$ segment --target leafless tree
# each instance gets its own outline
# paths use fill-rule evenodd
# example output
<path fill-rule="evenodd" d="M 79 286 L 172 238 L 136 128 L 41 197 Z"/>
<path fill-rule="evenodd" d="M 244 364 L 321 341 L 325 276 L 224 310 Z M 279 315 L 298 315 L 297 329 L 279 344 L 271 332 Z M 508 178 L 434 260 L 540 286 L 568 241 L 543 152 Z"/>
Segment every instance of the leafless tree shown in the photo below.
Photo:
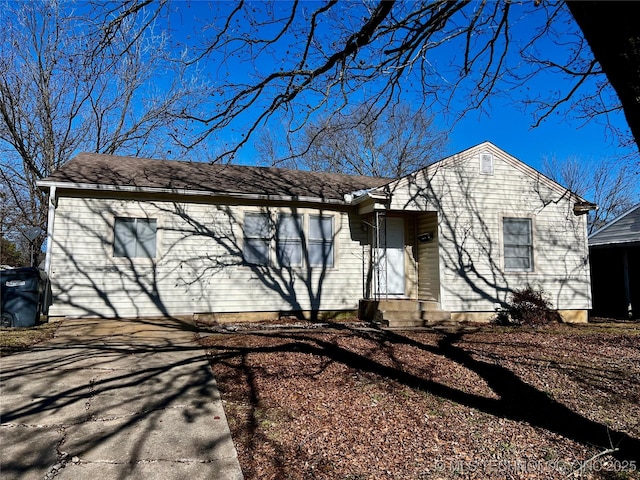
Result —
<path fill-rule="evenodd" d="M 570 157 L 563 160 L 554 157 L 543 159 L 542 170 L 545 175 L 564 186 L 573 192 L 597 204 L 598 209 L 589 213 L 588 230 L 592 233 L 640 201 L 638 176 L 630 165 L 619 160 L 599 161 L 585 161 L 576 157 Z"/>
<path fill-rule="evenodd" d="M 285 126 L 289 133 L 297 135 L 314 116 L 326 116 L 364 101 L 380 108 L 408 101 L 417 102 L 455 119 L 470 109 L 481 109 L 497 95 L 510 96 L 526 109 L 536 124 L 552 114 L 575 115 L 587 121 L 598 115 L 611 115 L 627 105 L 621 104 L 580 29 L 595 28 L 599 19 L 594 17 L 577 25 L 564 1 L 480 2 L 439 0 L 427 2 L 364 1 L 347 3 L 328 0 L 323 2 L 275 2 L 219 4 L 203 19 L 206 29 L 190 46 L 188 58 L 194 62 L 205 58 L 220 65 L 221 81 L 216 84 L 215 100 L 205 117 L 188 115 L 208 126 L 202 137 L 223 128 L 237 129 L 237 141 L 229 143 L 225 153 L 232 157 L 254 136 L 272 124 Z M 607 7 L 625 14 L 627 19 L 637 18 L 637 5 Z M 463 111 L 455 111 L 453 105 L 464 101 Z M 635 62 L 640 65 L 640 55 L 636 52 Z"/>
<path fill-rule="evenodd" d="M 101 52 L 127 31 L 127 21 L 151 9 L 152 15 L 139 24 L 134 40 L 161 16 L 168 33 L 180 33 L 172 44 L 180 50 L 179 60 L 189 67 L 206 60 L 214 65 L 209 101 L 200 109 L 183 109 L 182 116 L 204 124 L 200 142 L 224 128 L 236 129 L 222 155 L 233 156 L 270 121 L 285 122 L 290 132 L 298 132 L 317 112 L 330 113 L 364 102 L 382 107 L 396 104 L 401 98 L 442 108 L 438 111 L 458 118 L 469 109 L 480 109 L 496 95 L 506 95 L 531 108 L 534 126 L 553 113 L 573 114 L 587 121 L 594 117 L 624 110 L 635 139 L 640 136 L 640 113 L 638 71 L 640 64 L 640 28 L 635 20 L 640 12 L 638 2 L 534 0 L 504 2 L 434 1 L 361 0 L 346 3 L 335 0 L 316 1 L 211 2 L 196 15 L 190 5 L 167 1 L 127 0 L 121 4 L 91 2 L 99 12 L 93 52 Z M 453 101 L 463 99 L 467 107 L 454 111 Z M 134 44 L 126 41 L 119 53 L 124 53 Z M 545 83 L 544 91 L 533 85 L 537 79 Z M 184 25 L 175 19 L 186 19 Z"/>
<path fill-rule="evenodd" d="M 0 269 L 2 265 L 18 265 L 23 263 L 15 243 L 10 234 L 13 229 L 13 225 L 15 214 L 10 195 L 8 195 L 6 187 L 0 183 Z"/>
<path fill-rule="evenodd" d="M 293 137 L 308 126 L 364 103 L 382 109 L 405 102 L 454 121 L 470 109 L 481 109 L 499 94 L 519 101 L 534 124 L 553 114 L 576 115 L 588 122 L 595 116 L 609 116 L 623 109 L 636 141 L 640 136 L 639 94 L 640 36 L 637 22 L 640 6 L 637 2 L 592 2 L 585 8 L 559 1 L 481 2 L 443 0 L 407 2 L 377 0 L 302 2 L 213 2 L 195 18 L 188 10 L 189 4 L 172 4 L 167 0 L 127 0 L 123 2 L 53 3 L 8 3 L 3 7 L 0 60 L 0 144 L 4 179 L 15 190 L 27 191 L 31 202 L 23 208 L 31 224 L 44 225 L 43 195 L 34 188 L 34 181 L 49 172 L 78 150 L 148 154 L 172 152 L 174 156 L 186 149 L 210 145 L 215 135 L 217 156 L 231 158 L 253 138 L 277 124 Z M 188 81 L 186 72 L 203 79 L 202 63 L 216 66 L 207 75 L 206 96 L 196 81 Z M 545 92 L 533 87 L 544 82 Z M 189 19 L 179 26 L 178 18 Z M 464 101 L 462 110 L 453 108 Z"/>
<path fill-rule="evenodd" d="M 25 200 L 23 192 L 19 191 L 12 192 L 10 186 L 6 184 L 2 175 L 0 178 L 0 265 L 4 265 L 19 266 L 28 264 L 30 247 L 21 231 L 23 224 L 20 206 L 16 201 L 16 196 L 23 204 Z"/>
<path fill-rule="evenodd" d="M 80 150 L 106 153 L 125 152 L 131 154 L 179 154 L 181 148 L 189 144 L 190 122 L 178 119 L 182 111 L 198 109 L 204 87 L 187 78 L 183 67 L 166 56 L 168 46 L 165 36 L 154 27 L 161 8 L 146 9 L 145 2 L 128 1 L 111 7 L 48 1 L 4 3 L 0 23 L 0 129 L 1 177 L 7 198 L 20 212 L 20 221 L 15 226 L 46 228 L 46 193 L 37 190 L 36 181 L 46 176 Z M 38 252 L 45 234 L 36 241 Z"/>
<path fill-rule="evenodd" d="M 261 154 L 263 163 L 278 159 L 287 148 L 291 155 L 285 165 L 315 171 L 327 171 L 351 174 L 397 178 L 414 171 L 442 157 L 447 137 L 446 132 L 435 127 L 432 117 L 423 110 L 413 110 L 407 104 L 400 104 L 382 110 L 370 105 L 360 105 L 351 110 L 315 119 L 309 122 L 301 133 L 294 137 L 293 144 L 279 145 L 273 135 L 263 135 L 257 149 Z"/>

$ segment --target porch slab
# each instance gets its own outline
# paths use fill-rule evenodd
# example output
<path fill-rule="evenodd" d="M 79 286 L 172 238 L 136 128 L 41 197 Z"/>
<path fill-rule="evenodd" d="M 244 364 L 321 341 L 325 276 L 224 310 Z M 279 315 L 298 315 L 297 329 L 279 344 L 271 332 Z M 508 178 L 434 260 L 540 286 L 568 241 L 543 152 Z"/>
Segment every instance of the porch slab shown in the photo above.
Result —
<path fill-rule="evenodd" d="M 423 301 L 407 299 L 388 299 L 383 300 L 360 300 L 360 318 L 365 320 L 377 322 L 389 327 L 422 327 L 434 323 L 451 321 L 451 313 L 446 311 L 439 310 L 437 302 Z"/>

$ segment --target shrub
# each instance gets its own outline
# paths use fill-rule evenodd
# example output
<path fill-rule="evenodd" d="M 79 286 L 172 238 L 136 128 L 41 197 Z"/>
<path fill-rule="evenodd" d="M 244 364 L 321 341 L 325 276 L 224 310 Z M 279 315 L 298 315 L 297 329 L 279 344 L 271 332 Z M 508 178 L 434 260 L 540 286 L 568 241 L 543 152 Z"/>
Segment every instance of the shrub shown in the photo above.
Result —
<path fill-rule="evenodd" d="M 542 289 L 536 289 L 530 286 L 522 289 L 515 290 L 509 294 L 505 309 L 499 312 L 496 318 L 496 323 L 503 325 L 521 325 L 523 324 L 532 326 L 548 324 L 554 322 L 559 322 L 561 319 L 557 311 L 553 309 L 552 303 Z"/>

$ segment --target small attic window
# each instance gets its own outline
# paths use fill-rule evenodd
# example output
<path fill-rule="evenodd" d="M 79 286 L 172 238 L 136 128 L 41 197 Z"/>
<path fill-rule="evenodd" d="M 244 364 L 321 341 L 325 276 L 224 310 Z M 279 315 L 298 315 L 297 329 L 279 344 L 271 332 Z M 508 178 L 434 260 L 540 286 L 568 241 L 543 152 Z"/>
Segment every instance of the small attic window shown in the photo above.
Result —
<path fill-rule="evenodd" d="M 494 155 L 485 153 L 480 155 L 480 174 L 489 175 L 494 175 L 493 156 Z"/>

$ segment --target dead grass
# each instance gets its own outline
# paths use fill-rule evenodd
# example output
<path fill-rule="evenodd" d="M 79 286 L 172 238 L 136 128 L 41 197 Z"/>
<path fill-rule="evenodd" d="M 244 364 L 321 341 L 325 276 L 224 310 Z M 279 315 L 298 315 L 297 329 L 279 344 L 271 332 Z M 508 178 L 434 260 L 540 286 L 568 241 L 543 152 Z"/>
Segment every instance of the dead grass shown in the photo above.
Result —
<path fill-rule="evenodd" d="M 392 332 L 345 327 L 322 330 L 271 330 L 217 334 L 201 339 L 208 349 L 246 479 L 305 479 L 562 478 L 582 467 L 581 478 L 639 478 L 640 436 L 640 329 L 637 324 L 597 325 L 582 326 L 557 325 L 534 329 L 485 327 L 474 333 Z M 614 456 L 593 457 L 613 445 L 622 449 Z"/>
<path fill-rule="evenodd" d="M 0 356 L 4 356 L 9 355 L 18 351 L 26 350 L 32 346 L 53 337 L 58 326 L 54 321 L 50 323 L 42 323 L 33 327 L 23 328 L 0 328 Z"/>

